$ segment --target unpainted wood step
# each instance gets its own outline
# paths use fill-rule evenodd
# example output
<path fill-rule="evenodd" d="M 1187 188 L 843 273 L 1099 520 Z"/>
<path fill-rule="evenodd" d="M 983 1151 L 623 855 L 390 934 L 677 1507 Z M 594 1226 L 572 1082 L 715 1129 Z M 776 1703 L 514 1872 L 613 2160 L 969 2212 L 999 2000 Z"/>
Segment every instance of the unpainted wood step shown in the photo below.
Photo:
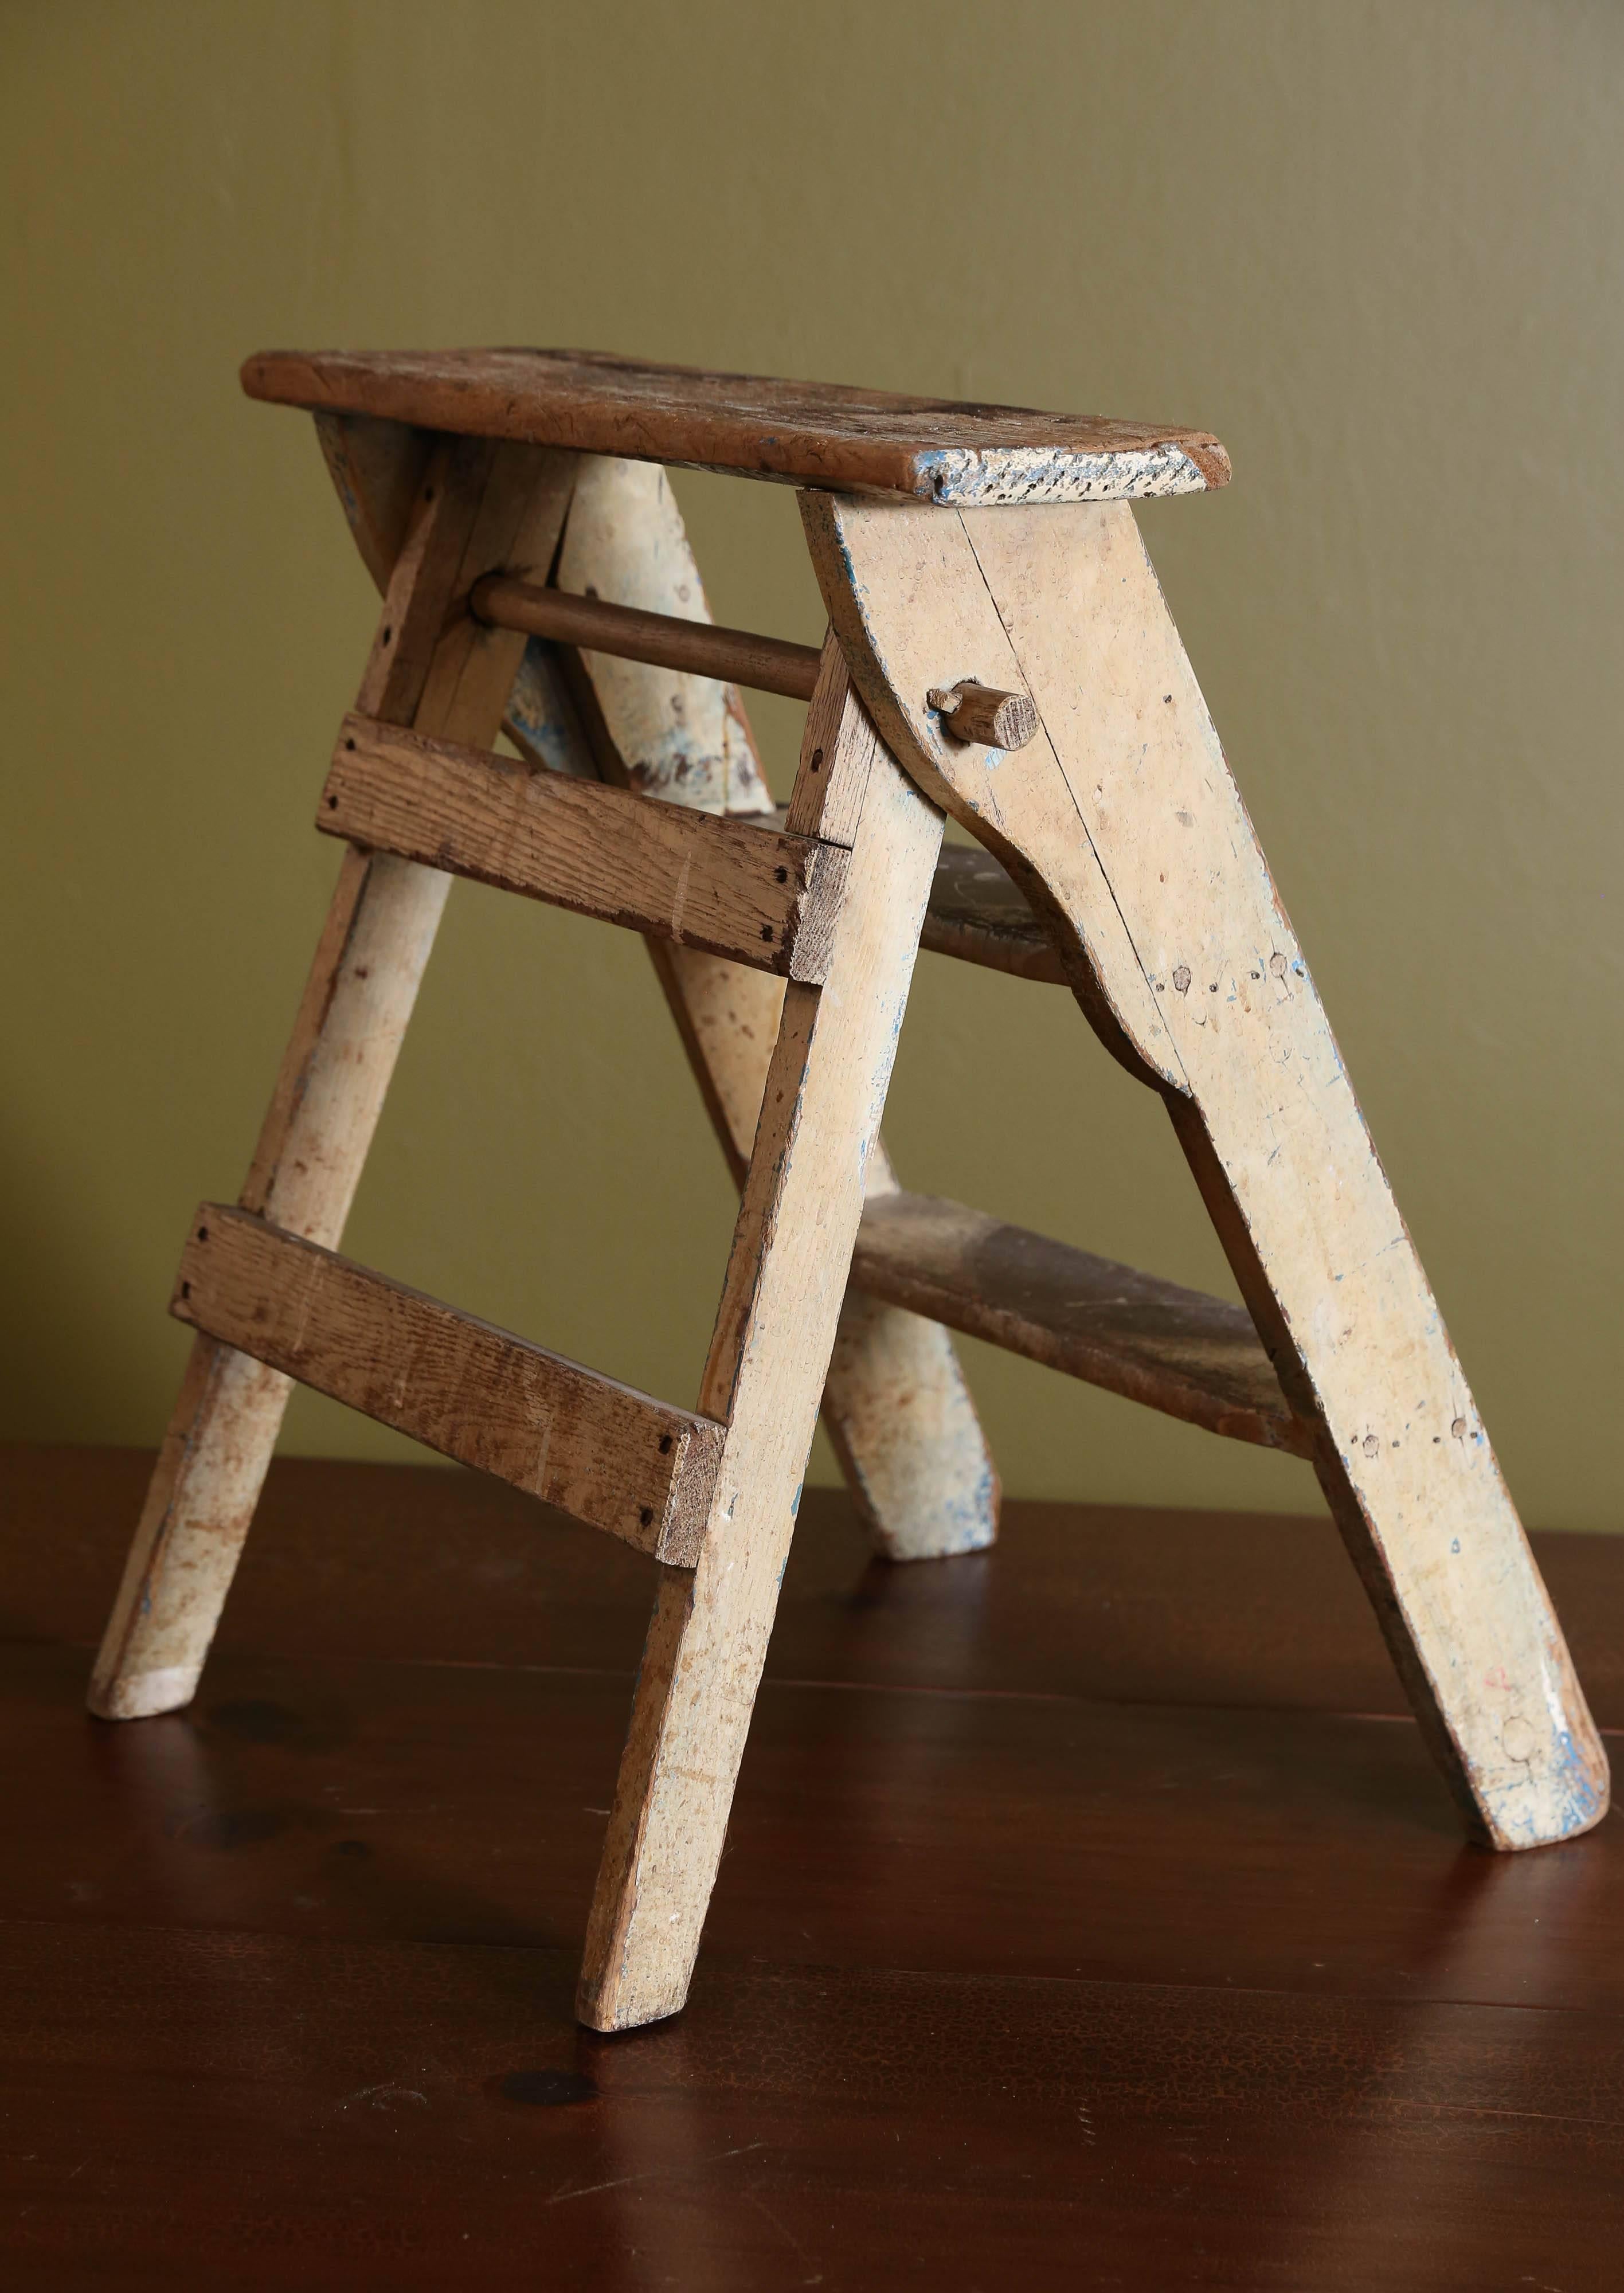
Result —
<path fill-rule="evenodd" d="M 854 1287 L 982 1340 L 1227 1437 L 1306 1456 L 1312 1454 L 1313 1430 L 1291 1410 L 1246 1309 L 1024 1229 L 950 1200 L 899 1191 L 873 1199 L 865 1206 L 850 1276 Z"/>

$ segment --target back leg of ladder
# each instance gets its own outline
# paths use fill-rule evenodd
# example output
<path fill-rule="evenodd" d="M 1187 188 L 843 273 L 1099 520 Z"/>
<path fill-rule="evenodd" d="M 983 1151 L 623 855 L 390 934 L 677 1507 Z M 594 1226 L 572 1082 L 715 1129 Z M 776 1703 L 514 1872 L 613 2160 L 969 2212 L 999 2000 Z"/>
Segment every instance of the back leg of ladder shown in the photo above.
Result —
<path fill-rule="evenodd" d="M 816 798 L 855 821 L 852 862 L 825 985 L 787 990 L 699 1407 L 728 1425 L 715 1502 L 696 1572 L 666 1571 L 646 1648 L 590 1919 L 580 1997 L 581 2019 L 602 2030 L 632 2027 L 676 2012 L 683 2004 L 718 1865 L 863 1205 L 865 1164 L 874 1145 L 943 825 L 878 741 L 832 642 L 808 719 L 791 825 L 816 830 L 801 808 Z"/>
<path fill-rule="evenodd" d="M 995 1540 L 1001 1493 L 996 1471 L 950 1333 L 936 1321 L 853 1292 L 845 1300 L 823 1399 L 823 1420 L 857 1511 L 878 1552 L 896 1561 L 945 1558 L 986 1548 Z M 724 1152 L 741 1183 L 748 1164 L 784 994 L 783 981 L 719 957 L 650 939 L 647 944 Z M 894 1192 L 897 1183 L 882 1145 L 877 1141 L 866 1171 L 866 1195 Z"/>
<path fill-rule="evenodd" d="M 290 1231 L 330 1247 L 341 1236 L 451 882 L 429 867 L 346 850 L 331 907 L 241 1203 Z M 246 1537 L 287 1404 L 290 1381 L 209 1339 L 197 1341 L 91 1681 L 90 1709 L 106 1718 L 134 1718 L 175 1708 L 191 1699 Z M 447 737 L 485 745 L 496 735 L 524 640 L 479 627 L 457 608 L 481 573 L 520 562 L 546 570 L 567 508 L 574 458 L 536 450 L 457 440 L 434 455 L 418 490 L 411 528 L 390 582 L 359 703 L 366 713 Z"/>
<path fill-rule="evenodd" d="M 1126 502 L 944 513 L 805 496 L 803 515 L 831 615 L 876 721 L 923 784 L 1007 861 L 1049 917 L 1085 1009 L 1124 1060 L 1161 1090 L 1288 1400 L 1318 1430 L 1316 1467 L 1445 1777 L 1476 1833 L 1501 1850 L 1567 1838 L 1595 1824 L 1607 1809 L 1608 1766 L 1550 1603 L 1477 1413 Z M 1032 697 L 1039 734 L 1014 758 L 953 740 L 928 704 L 927 693 L 965 676 Z"/>

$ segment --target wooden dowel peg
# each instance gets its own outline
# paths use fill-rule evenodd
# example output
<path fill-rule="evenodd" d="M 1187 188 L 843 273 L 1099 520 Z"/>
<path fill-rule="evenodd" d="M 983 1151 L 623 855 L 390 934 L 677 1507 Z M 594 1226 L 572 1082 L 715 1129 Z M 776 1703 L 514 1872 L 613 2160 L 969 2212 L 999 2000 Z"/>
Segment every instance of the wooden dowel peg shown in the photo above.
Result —
<path fill-rule="evenodd" d="M 733 628 L 660 614 L 495 575 L 478 582 L 471 596 L 471 609 L 476 618 L 490 624 L 577 647 L 710 677 L 810 702 L 821 657 L 817 649 Z"/>
<path fill-rule="evenodd" d="M 1035 737 L 1038 722 L 1035 708 L 1028 695 L 985 686 L 972 679 L 962 681 L 951 688 L 931 688 L 926 694 L 927 705 L 944 718 L 946 730 L 962 741 L 1008 750 L 1021 748 Z"/>

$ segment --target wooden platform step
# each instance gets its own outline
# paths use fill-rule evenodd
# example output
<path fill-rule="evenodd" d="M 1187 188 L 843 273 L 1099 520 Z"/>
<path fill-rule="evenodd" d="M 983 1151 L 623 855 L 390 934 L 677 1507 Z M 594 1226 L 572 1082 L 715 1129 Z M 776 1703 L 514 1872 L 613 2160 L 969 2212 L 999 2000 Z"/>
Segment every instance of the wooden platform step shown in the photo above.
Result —
<path fill-rule="evenodd" d="M 903 1192 L 873 1199 L 865 1207 L 850 1278 L 859 1290 L 1223 1436 L 1306 1456 L 1312 1454 L 1313 1430 L 1289 1408 L 1246 1310 L 1006 1223 L 954 1202 Z"/>
<path fill-rule="evenodd" d="M 1127 498 L 1190 492 L 1228 483 L 1230 458 L 1212 433 L 1184 427 L 905 396 L 871 390 L 646 363 L 601 352 L 536 348 L 418 352 L 264 351 L 244 363 L 241 384 L 248 396 L 321 411 L 361 414 L 426 428 L 567 447 L 578 451 L 715 469 L 756 479 L 962 506 Z"/>
<path fill-rule="evenodd" d="M 725 1428 L 712 1421 L 670 1406 L 233 1208 L 207 1203 L 199 1208 L 182 1261 L 171 1312 L 212 1336 L 461 1462 L 488 1472 L 670 1564 L 695 1566 L 720 1462 Z"/>

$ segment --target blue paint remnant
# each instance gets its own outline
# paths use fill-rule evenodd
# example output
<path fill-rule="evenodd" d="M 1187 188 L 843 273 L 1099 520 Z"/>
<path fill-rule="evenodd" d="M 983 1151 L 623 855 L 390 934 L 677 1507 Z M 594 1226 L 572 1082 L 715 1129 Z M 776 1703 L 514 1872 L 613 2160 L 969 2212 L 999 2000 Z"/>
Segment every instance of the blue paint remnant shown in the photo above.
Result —
<path fill-rule="evenodd" d="M 791 1511 L 792 1519 L 798 1518 L 799 1509 L 804 1487 L 804 1480 L 797 1486 L 792 1503 Z"/>
<path fill-rule="evenodd" d="M 1461 1549 L 1458 1536 L 1452 1541 L 1450 1550 L 1452 1554 L 1458 1554 Z"/>
<path fill-rule="evenodd" d="M 1604 1809 L 1604 1798 L 1574 1743 L 1571 1730 L 1563 1730 L 1559 1732 L 1555 1772 L 1567 1793 L 1567 1807 L 1564 1812 L 1564 1834 L 1581 1829 L 1598 1819 Z"/>

